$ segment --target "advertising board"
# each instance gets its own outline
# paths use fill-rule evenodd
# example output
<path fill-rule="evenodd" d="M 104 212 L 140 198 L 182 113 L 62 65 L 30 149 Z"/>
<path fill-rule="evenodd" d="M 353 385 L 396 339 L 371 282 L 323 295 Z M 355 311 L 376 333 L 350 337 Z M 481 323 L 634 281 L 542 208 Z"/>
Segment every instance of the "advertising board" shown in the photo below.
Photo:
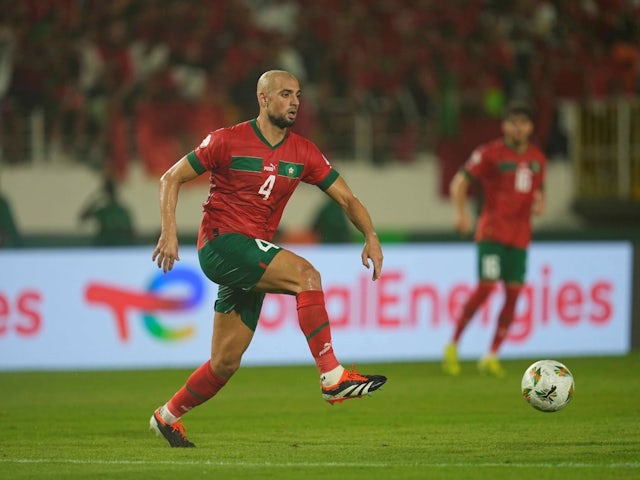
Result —
<path fill-rule="evenodd" d="M 0 370 L 143 368 L 199 366 L 209 355 L 213 310 L 217 288 L 200 273 L 195 247 L 182 246 L 181 260 L 169 274 L 163 274 L 150 259 L 151 248 L 22 250 L 0 251 Z M 407 244 L 386 246 L 383 276 L 373 283 L 370 272 L 360 264 L 361 246 L 291 246 L 294 251 L 310 260 L 321 273 L 336 354 L 343 363 L 438 360 L 449 338 L 458 312 L 475 284 L 475 247 L 470 244 Z M 502 350 L 503 358 L 626 354 L 630 350 L 632 267 L 632 246 L 624 242 L 571 242 L 532 244 L 528 260 L 527 285 L 517 305 L 517 316 Z M 295 296 L 267 295 L 256 335 L 243 360 L 243 365 L 311 364 L 312 360 L 297 321 Z M 502 291 L 497 289 L 466 331 L 459 347 L 461 358 L 475 358 L 487 351 L 502 302 Z"/>

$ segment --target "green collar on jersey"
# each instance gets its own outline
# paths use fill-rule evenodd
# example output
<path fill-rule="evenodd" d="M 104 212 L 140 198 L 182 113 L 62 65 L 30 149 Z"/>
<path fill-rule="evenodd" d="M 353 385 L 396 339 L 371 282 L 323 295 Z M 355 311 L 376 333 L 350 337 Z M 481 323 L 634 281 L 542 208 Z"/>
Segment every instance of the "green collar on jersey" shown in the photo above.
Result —
<path fill-rule="evenodd" d="M 287 138 L 289 134 L 289 130 L 285 135 L 282 141 L 272 146 L 265 137 L 264 137 L 257 124 L 257 118 L 253 118 L 249 122 L 256 134 L 264 144 L 268 146 L 271 150 L 278 148 Z"/>

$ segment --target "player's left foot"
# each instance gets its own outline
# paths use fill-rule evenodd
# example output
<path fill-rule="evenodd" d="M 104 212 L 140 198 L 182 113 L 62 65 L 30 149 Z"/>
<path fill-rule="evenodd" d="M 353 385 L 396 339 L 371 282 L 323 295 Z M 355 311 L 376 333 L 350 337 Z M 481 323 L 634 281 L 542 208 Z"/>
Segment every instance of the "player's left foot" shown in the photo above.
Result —
<path fill-rule="evenodd" d="M 345 369 L 340 379 L 336 384 L 326 387 L 322 386 L 322 395 L 324 400 L 331 404 L 354 398 L 360 398 L 365 395 L 369 395 L 373 392 L 381 388 L 387 380 L 386 376 L 378 375 L 368 375 L 360 374 L 354 370 L 349 371 Z"/>
<path fill-rule="evenodd" d="M 481 373 L 494 376 L 500 378 L 506 377 L 506 372 L 503 368 L 495 355 L 488 354 L 481 358 L 478 362 L 478 368 Z"/>

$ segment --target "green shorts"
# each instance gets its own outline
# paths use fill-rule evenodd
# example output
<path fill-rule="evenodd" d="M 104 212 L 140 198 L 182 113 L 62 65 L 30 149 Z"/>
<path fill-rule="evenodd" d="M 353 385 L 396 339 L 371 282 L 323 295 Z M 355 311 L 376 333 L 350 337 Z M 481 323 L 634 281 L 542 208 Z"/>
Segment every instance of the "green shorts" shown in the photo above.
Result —
<path fill-rule="evenodd" d="M 508 284 L 524 284 L 526 268 L 527 250 L 513 247 L 494 242 L 481 241 L 477 243 L 478 261 L 478 276 L 481 280 L 488 281 L 494 281 L 501 280 Z"/>
<path fill-rule="evenodd" d="M 254 287 L 261 279 L 267 267 L 282 248 L 264 240 L 250 238 L 240 234 L 229 233 L 218 236 L 204 245 L 198 252 L 199 261 L 203 272 L 211 280 L 219 285 L 217 299 L 215 303 L 214 310 L 221 313 L 228 313 L 234 310 L 240 314 L 242 320 L 251 330 L 255 331 L 265 295 L 264 293 L 252 291 Z"/>

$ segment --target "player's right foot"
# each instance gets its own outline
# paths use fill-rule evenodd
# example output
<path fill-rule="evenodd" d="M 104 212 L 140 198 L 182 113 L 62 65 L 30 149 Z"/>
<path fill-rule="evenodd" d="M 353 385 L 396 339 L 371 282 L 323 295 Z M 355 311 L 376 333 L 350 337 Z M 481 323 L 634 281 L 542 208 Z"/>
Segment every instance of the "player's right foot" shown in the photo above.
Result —
<path fill-rule="evenodd" d="M 506 372 L 503 368 L 495 355 L 487 355 L 478 360 L 478 368 L 481 373 L 494 376 L 500 378 L 506 377 Z"/>
<path fill-rule="evenodd" d="M 322 386 L 322 395 L 324 400 L 331 404 L 338 402 L 342 402 L 349 399 L 360 398 L 365 395 L 369 395 L 373 392 L 381 388 L 387 380 L 386 376 L 378 375 L 368 375 L 360 374 L 353 370 L 349 371 L 345 369 L 339 381 L 335 384 L 327 387 Z"/>
<path fill-rule="evenodd" d="M 169 424 L 163 420 L 159 413 L 159 409 L 157 409 L 150 418 L 150 430 L 155 431 L 157 435 L 164 437 L 168 442 L 171 447 L 183 447 L 187 448 L 194 447 L 196 446 L 186 438 L 184 425 L 179 420 L 172 424 Z"/>
<path fill-rule="evenodd" d="M 449 375 L 456 376 L 460 374 L 461 368 L 458 358 L 457 351 L 457 344 L 451 343 L 445 347 L 442 368 L 444 372 Z"/>

